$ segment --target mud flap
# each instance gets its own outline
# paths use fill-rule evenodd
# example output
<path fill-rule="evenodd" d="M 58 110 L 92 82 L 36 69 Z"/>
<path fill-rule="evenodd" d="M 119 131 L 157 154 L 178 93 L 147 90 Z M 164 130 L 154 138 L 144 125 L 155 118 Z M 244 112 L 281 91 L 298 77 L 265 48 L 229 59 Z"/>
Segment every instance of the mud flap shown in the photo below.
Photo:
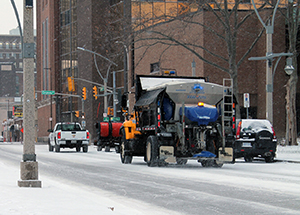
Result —
<path fill-rule="evenodd" d="M 159 159 L 162 160 L 163 160 L 167 163 L 176 163 L 176 158 L 174 156 L 174 147 L 170 146 L 160 146 L 159 149 Z"/>
<path fill-rule="evenodd" d="M 233 148 L 231 147 L 225 147 L 224 150 L 225 148 L 224 153 L 222 149 L 223 148 L 219 148 L 219 154 L 218 159 L 219 157 L 218 161 L 221 162 L 228 163 L 233 162 L 234 157 L 233 156 Z"/>

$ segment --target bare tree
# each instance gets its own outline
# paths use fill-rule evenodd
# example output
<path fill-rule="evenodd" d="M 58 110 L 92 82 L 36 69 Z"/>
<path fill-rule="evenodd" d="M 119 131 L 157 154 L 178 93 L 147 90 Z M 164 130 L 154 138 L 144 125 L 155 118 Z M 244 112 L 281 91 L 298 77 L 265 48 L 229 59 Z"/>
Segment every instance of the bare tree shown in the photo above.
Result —
<path fill-rule="evenodd" d="M 286 98 L 286 123 L 287 121 L 286 128 L 286 143 L 290 145 L 297 145 L 297 131 L 296 98 L 296 94 L 298 77 L 297 73 L 297 48 L 299 48 L 298 34 L 299 30 L 299 6 L 300 0 L 294 1 L 289 1 L 288 5 L 287 22 L 289 34 L 288 33 L 289 39 L 289 52 L 294 54 L 292 58 L 293 62 L 294 71 L 291 75 L 286 86 L 287 91 Z"/>
<path fill-rule="evenodd" d="M 146 53 L 148 48 L 160 44 L 167 49 L 171 46 L 179 46 L 184 48 L 192 53 L 204 62 L 213 66 L 219 70 L 227 73 L 233 80 L 234 94 L 239 95 L 238 82 L 237 80 L 239 67 L 251 51 L 264 32 L 263 26 L 254 34 L 252 29 L 247 32 L 241 32 L 242 26 L 254 13 L 249 4 L 244 4 L 239 0 L 230 1 L 225 0 L 221 1 L 212 0 L 191 0 L 181 4 L 186 5 L 187 9 L 177 10 L 174 7 L 174 14 L 158 13 L 153 15 L 142 11 L 135 20 L 133 32 L 134 32 L 135 49 L 143 49 Z M 200 42 L 202 35 L 204 31 L 214 37 L 215 41 L 222 41 L 223 46 L 222 51 L 226 47 L 226 52 L 220 52 L 220 49 L 213 49 L 209 46 Z M 248 42 L 249 45 L 241 56 L 237 57 L 237 39 L 246 34 L 251 34 L 252 42 Z M 272 14 L 272 10 L 264 10 L 264 14 L 267 22 Z M 265 8 L 272 8 L 272 5 L 265 3 L 258 6 L 259 11 Z M 188 35 L 189 29 L 199 29 L 197 35 Z M 210 16 L 211 20 L 203 22 L 203 16 Z"/>

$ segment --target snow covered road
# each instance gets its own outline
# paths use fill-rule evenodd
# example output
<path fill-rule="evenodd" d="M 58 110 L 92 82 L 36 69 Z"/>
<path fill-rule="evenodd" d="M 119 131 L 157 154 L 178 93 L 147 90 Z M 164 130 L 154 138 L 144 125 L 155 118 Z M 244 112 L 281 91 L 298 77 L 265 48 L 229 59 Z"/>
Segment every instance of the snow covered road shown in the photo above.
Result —
<path fill-rule="evenodd" d="M 266 163 L 258 160 L 248 164 L 238 159 L 236 164 L 226 164 L 221 168 L 204 168 L 195 161 L 190 161 L 184 166 L 170 165 L 166 167 L 148 168 L 142 157 L 134 157 L 132 165 L 125 165 L 120 163 L 119 155 L 114 152 L 99 152 L 91 145 L 88 153 L 76 153 L 74 149 L 63 149 L 61 153 L 49 152 L 47 145 L 36 145 L 37 160 L 39 165 L 39 176 L 42 183 L 42 188 L 20 188 L 16 186 L 19 179 L 19 166 L 22 155 L 22 146 L 18 143 L 10 144 L 2 143 L 0 147 L 0 167 L 2 174 L 0 195 L 5 197 L 0 204 L 0 214 L 127 214 L 273 214 L 300 214 L 300 164 L 284 162 Z M 284 158 L 284 153 L 280 153 L 277 158 Z M 294 154 L 299 159 L 300 154 Z"/>

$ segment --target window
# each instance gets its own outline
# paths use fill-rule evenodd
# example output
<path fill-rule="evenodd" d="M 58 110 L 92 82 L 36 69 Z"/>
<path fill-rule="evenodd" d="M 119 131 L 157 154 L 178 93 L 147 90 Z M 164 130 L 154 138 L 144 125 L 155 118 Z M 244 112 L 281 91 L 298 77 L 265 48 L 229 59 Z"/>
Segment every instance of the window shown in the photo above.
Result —
<path fill-rule="evenodd" d="M 1 41 L 0 43 L 0 49 L 4 48 L 3 47 L 3 43 Z"/>
<path fill-rule="evenodd" d="M 160 71 L 160 67 L 159 62 L 154 63 L 150 64 L 150 74 L 157 73 Z"/>
<path fill-rule="evenodd" d="M 12 69 L 12 65 L 1 65 L 1 70 L 4 71 L 11 71 Z"/>
<path fill-rule="evenodd" d="M 16 43 L 12 43 L 12 48 L 15 49 L 17 48 L 17 44 Z"/>
<path fill-rule="evenodd" d="M 10 46 L 9 42 L 6 42 L 6 49 L 9 49 L 10 47 Z"/>

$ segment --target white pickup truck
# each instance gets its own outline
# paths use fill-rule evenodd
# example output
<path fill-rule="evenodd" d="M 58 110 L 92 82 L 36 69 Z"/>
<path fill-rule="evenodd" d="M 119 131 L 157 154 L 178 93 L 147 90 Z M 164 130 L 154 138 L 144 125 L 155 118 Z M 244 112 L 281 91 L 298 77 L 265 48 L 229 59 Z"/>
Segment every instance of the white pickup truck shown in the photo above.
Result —
<path fill-rule="evenodd" d="M 75 122 L 60 122 L 55 125 L 53 130 L 49 128 L 48 132 L 50 132 L 48 140 L 49 150 L 49 151 L 53 151 L 55 148 L 55 152 L 60 152 L 60 148 L 76 148 L 77 153 L 78 151 L 79 153 L 82 146 L 83 152 L 87 152 L 88 150 L 89 138 L 89 131 L 84 129 L 82 129 L 80 124 Z"/>

